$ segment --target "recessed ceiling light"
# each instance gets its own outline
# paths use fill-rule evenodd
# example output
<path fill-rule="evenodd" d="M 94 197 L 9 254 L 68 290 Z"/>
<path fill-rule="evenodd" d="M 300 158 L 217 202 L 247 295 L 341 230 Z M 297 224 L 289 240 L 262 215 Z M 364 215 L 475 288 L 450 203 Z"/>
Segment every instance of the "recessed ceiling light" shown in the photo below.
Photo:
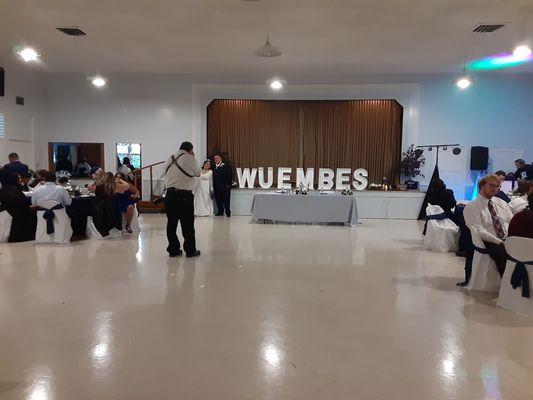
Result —
<path fill-rule="evenodd" d="M 270 84 L 270 87 L 273 89 L 278 90 L 282 88 L 283 87 L 283 83 L 281 81 L 277 80 L 273 80 Z"/>
<path fill-rule="evenodd" d="M 526 45 L 520 45 L 515 48 L 513 52 L 513 56 L 520 60 L 524 60 L 528 59 L 531 55 L 532 51 L 530 47 Z"/>
<path fill-rule="evenodd" d="M 37 61 L 40 56 L 40 55 L 37 51 L 32 48 L 28 47 L 25 47 L 21 49 L 16 51 L 16 52 L 21 59 L 26 62 L 30 62 Z"/>
<path fill-rule="evenodd" d="M 470 77 L 466 76 L 459 78 L 455 83 L 457 87 L 463 90 L 467 89 L 472 84 L 472 80 Z"/>
<path fill-rule="evenodd" d="M 91 78 L 91 83 L 95 86 L 99 88 L 101 88 L 105 86 L 107 82 L 106 79 L 101 76 L 95 76 Z"/>
<path fill-rule="evenodd" d="M 285 85 L 286 83 L 287 82 L 279 78 L 273 78 L 268 80 L 267 79 L 266 83 L 270 88 L 277 91 L 277 90 L 281 90 Z"/>

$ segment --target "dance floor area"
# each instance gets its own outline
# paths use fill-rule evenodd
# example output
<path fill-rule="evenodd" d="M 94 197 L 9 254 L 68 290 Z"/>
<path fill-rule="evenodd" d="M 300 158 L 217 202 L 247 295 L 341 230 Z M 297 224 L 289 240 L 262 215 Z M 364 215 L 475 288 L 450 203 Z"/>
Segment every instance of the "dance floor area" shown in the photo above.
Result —
<path fill-rule="evenodd" d="M 256 224 L 247 217 L 196 219 L 197 242 L 202 255 L 195 259 L 166 257 L 165 218 L 159 215 L 141 216 L 142 233 L 121 239 L 76 241 L 69 245 L 0 244 L 0 396 L 1 400 L 188 399 L 507 399 L 533 399 L 533 319 L 497 307 L 492 294 L 467 292 L 454 286 L 463 276 L 463 258 L 421 250 L 421 222 L 394 220 L 364 220 L 358 227 Z"/>

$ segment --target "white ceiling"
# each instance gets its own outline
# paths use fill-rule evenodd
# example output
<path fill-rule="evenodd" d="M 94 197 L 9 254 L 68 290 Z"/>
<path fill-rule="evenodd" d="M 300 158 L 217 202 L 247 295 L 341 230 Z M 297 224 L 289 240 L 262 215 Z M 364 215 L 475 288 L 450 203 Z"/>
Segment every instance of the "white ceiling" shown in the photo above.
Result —
<path fill-rule="evenodd" d="M 263 0 L 255 1 L 225 0 L 0 0 L 0 59 L 13 58 L 14 45 L 32 45 L 42 53 L 43 64 L 39 67 L 50 73 L 72 72 L 80 73 L 171 73 L 206 74 L 215 78 L 219 76 L 281 75 L 287 77 L 310 76 L 330 78 L 360 74 L 421 73 L 457 73 L 463 61 L 510 50 L 523 38 L 523 5 L 533 5 L 533 0 Z M 262 59 L 253 55 L 254 50 L 264 42 L 267 32 L 271 37 L 271 43 L 281 48 L 283 56 L 273 59 Z M 508 26 L 497 32 L 489 34 L 472 34 L 473 25 L 479 23 L 506 22 Z M 56 26 L 78 26 L 87 33 L 87 37 L 69 37 L 56 30 Z M 533 11 L 529 11 L 528 31 L 533 35 Z M 517 68 L 516 72 L 533 72 L 530 66 Z"/>

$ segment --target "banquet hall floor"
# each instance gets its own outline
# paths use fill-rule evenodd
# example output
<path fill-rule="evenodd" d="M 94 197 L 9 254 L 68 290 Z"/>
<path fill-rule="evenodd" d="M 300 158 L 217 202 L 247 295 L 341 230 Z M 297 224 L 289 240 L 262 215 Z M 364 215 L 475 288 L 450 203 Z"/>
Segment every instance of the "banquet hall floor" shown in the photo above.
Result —
<path fill-rule="evenodd" d="M 447 254 L 430 253 L 421 249 L 420 222 L 393 220 L 364 220 L 358 227 L 255 224 L 247 217 L 197 220 L 197 238 L 202 254 L 198 259 L 166 258 L 164 218 L 158 215 L 141 216 L 142 234 L 109 241 L 85 240 L 65 246 L 22 244 L 0 244 L 0 400 L 108 399 L 302 399 L 533 399 L 533 319 L 496 307 L 492 295 L 465 292 L 454 284 L 462 278 L 463 259 Z"/>

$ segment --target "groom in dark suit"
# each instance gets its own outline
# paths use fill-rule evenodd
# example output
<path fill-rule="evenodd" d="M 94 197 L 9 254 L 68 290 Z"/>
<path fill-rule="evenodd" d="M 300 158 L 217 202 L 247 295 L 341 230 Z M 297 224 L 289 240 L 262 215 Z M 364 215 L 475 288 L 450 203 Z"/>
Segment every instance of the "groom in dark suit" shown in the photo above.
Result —
<path fill-rule="evenodd" d="M 221 216 L 226 213 L 227 217 L 231 217 L 230 202 L 232 180 L 233 176 L 231 167 L 222 162 L 222 158 L 218 153 L 213 157 L 215 165 L 213 171 L 213 178 L 214 194 L 217 206 L 217 212 L 216 216 Z"/>

